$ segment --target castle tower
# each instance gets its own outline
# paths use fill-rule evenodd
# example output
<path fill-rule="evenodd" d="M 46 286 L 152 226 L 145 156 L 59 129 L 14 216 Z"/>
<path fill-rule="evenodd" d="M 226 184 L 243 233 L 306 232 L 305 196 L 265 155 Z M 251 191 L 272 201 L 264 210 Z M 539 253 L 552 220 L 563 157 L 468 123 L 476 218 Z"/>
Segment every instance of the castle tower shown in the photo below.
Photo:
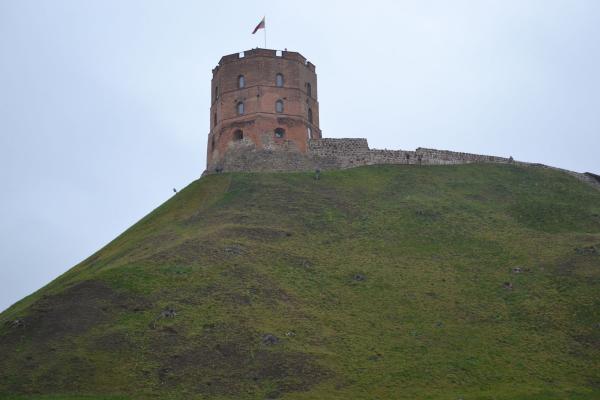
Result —
<path fill-rule="evenodd" d="M 281 150 L 291 154 L 295 153 L 306 154 L 309 140 L 321 138 L 321 132 L 319 128 L 319 111 L 317 97 L 317 79 L 314 65 L 297 52 L 254 49 L 247 51 L 224 56 L 213 70 L 213 76 L 211 86 L 210 130 L 207 148 L 207 171 L 228 170 L 231 162 L 243 149 L 272 152 Z"/>

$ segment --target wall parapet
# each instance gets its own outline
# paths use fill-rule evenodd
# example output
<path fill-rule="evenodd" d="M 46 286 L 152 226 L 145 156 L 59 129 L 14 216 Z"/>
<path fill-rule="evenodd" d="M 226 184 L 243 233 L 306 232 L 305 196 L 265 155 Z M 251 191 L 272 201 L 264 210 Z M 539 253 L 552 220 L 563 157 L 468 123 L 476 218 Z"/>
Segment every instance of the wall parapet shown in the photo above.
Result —
<path fill-rule="evenodd" d="M 212 69 L 213 77 L 216 73 L 223 65 L 240 61 L 254 57 L 259 57 L 280 58 L 295 61 L 301 64 L 314 73 L 316 69 L 315 65 L 306 59 L 303 55 L 298 52 L 283 50 L 279 50 L 259 48 L 252 49 L 234 53 L 223 56 L 221 58 L 217 65 Z"/>

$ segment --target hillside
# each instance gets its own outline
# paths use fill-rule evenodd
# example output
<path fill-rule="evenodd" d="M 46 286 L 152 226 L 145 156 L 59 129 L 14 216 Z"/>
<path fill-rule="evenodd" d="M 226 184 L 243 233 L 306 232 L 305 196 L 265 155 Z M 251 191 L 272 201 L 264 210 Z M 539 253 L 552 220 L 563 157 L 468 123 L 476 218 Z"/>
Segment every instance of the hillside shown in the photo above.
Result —
<path fill-rule="evenodd" d="M 95 254 L 0 315 L 0 399 L 378 399 L 600 399 L 600 191 L 560 172 L 540 168 L 490 164 L 451 166 L 376 166 L 324 173 L 318 181 L 310 173 L 209 175 L 194 182 Z"/>

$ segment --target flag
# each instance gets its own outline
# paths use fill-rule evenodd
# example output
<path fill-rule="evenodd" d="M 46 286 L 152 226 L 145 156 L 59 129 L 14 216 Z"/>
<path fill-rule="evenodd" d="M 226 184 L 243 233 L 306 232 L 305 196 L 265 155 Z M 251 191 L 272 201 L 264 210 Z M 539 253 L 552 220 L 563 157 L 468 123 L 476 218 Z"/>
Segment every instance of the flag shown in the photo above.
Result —
<path fill-rule="evenodd" d="M 252 33 L 253 34 L 254 34 L 260 29 L 265 29 L 265 17 L 263 17 L 263 18 L 260 22 L 254 29 Z"/>

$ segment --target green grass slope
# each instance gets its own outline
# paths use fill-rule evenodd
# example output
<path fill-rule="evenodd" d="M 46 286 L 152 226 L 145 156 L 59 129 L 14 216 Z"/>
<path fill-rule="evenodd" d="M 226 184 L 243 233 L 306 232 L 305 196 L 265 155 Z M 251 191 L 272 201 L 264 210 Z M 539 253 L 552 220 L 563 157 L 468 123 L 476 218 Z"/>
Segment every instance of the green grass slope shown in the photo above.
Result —
<path fill-rule="evenodd" d="M 600 398 L 600 192 L 562 173 L 546 169 L 503 165 L 467 165 L 459 166 L 376 166 L 324 173 L 318 182 L 311 174 L 226 174 L 203 177 L 183 190 L 94 255 L 0 315 L 0 398 L 15 399 L 596 399 Z"/>

